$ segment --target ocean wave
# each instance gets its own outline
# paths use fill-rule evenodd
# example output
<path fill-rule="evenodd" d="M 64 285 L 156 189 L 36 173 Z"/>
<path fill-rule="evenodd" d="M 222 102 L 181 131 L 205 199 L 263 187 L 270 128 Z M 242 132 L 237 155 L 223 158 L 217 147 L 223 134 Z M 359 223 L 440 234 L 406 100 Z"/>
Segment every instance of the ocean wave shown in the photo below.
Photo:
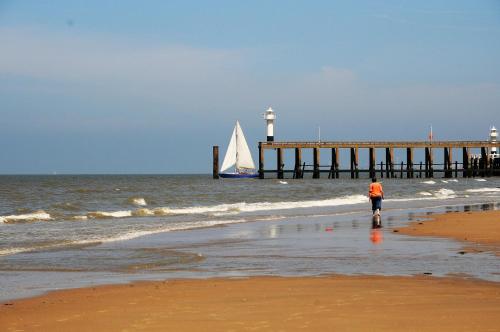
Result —
<path fill-rule="evenodd" d="M 438 200 L 454 198 L 456 197 L 455 191 L 451 190 L 452 189 L 441 188 L 441 189 L 431 192 L 433 193 L 425 192 L 420 192 L 419 194 L 427 197 L 419 197 L 403 198 L 399 198 L 387 199 L 384 201 L 391 202 L 404 202 L 417 201 Z"/>
<path fill-rule="evenodd" d="M 424 181 L 420 183 L 425 184 L 432 184 L 430 185 L 435 184 L 436 184 L 436 182 L 432 180 L 427 180 L 429 181 Z"/>
<path fill-rule="evenodd" d="M 52 219 L 51 215 L 46 212 L 42 210 L 41 210 L 31 213 L 16 215 L 0 216 L 0 222 L 3 223 L 28 222 L 35 221 L 45 221 L 50 220 Z"/>
<path fill-rule="evenodd" d="M 141 197 L 132 197 L 127 200 L 128 203 L 137 206 L 147 206 L 147 203 L 145 199 Z"/>
<path fill-rule="evenodd" d="M 467 189 L 466 192 L 474 193 L 487 192 L 500 192 L 500 188 L 478 188 L 476 189 Z"/>
<path fill-rule="evenodd" d="M 153 208 L 155 209 L 142 208 L 135 210 L 107 211 L 101 211 L 89 212 L 86 216 L 91 219 L 123 218 L 132 217 L 160 216 L 181 215 L 204 214 L 213 216 L 232 215 L 238 214 L 244 212 L 253 212 L 296 209 L 302 208 L 329 207 L 344 205 L 348 205 L 364 203 L 367 201 L 367 197 L 363 195 L 350 195 L 341 197 L 324 200 L 299 201 L 281 202 L 269 202 L 247 203 L 243 202 L 239 203 L 214 205 L 210 206 L 197 206 L 177 208 L 163 207 Z"/>
<path fill-rule="evenodd" d="M 475 179 L 475 181 L 481 182 L 485 182 L 488 180 L 484 179 Z"/>
<path fill-rule="evenodd" d="M 434 192 L 434 195 L 435 197 L 440 199 L 455 198 L 456 196 L 454 191 L 450 189 L 444 188 L 442 188 Z"/>
<path fill-rule="evenodd" d="M 230 213 L 239 212 L 254 212 L 280 210 L 285 210 L 303 208 L 326 207 L 364 203 L 367 201 L 367 197 L 363 195 L 350 195 L 337 198 L 322 200 L 298 201 L 294 201 L 246 203 L 245 202 L 230 204 L 223 204 L 211 206 L 190 207 L 182 208 L 161 208 L 160 210 L 169 214 L 196 214 L 217 213 L 226 212 Z"/>

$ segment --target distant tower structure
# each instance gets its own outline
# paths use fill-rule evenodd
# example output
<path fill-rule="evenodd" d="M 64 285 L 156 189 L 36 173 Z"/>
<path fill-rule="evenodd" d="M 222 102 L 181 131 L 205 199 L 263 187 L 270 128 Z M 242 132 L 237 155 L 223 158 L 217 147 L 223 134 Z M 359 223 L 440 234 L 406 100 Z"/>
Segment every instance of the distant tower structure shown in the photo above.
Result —
<path fill-rule="evenodd" d="M 264 117 L 266 121 L 267 125 L 267 141 L 270 142 L 274 141 L 274 121 L 276 118 L 275 112 L 273 111 L 271 107 L 269 107 L 264 114 Z"/>
<path fill-rule="evenodd" d="M 497 131 L 495 127 L 493 125 L 490 129 L 490 131 L 489 140 L 492 142 L 497 142 Z M 492 147 L 490 151 L 490 156 L 495 159 L 500 157 L 499 153 L 498 152 L 497 147 Z"/>

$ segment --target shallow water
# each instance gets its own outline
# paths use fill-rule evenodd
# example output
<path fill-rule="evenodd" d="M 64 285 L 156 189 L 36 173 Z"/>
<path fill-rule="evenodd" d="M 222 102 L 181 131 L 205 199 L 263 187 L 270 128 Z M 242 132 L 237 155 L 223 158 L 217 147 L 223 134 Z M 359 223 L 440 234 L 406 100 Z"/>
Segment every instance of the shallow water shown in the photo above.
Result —
<path fill-rule="evenodd" d="M 387 198 L 384 202 L 383 227 L 378 233 L 372 233 L 370 207 L 365 194 L 369 182 L 364 180 L 310 180 L 288 181 L 287 186 L 274 180 L 214 181 L 206 176 L 102 176 L 58 177 L 0 177 L 1 182 L 7 180 L 1 191 L 0 210 L 5 222 L 0 224 L 0 299 L 29 296 L 53 289 L 145 279 L 160 279 L 181 277 L 200 278 L 216 276 L 282 275 L 361 274 L 406 275 L 429 273 L 436 275 L 466 275 L 499 282 L 499 259 L 490 253 L 460 255 L 461 244 L 448 240 L 432 238 L 416 238 L 392 233 L 391 228 L 401 226 L 425 213 L 487 209 L 498 209 L 500 205 L 499 179 L 444 181 L 435 179 L 433 184 L 417 180 L 390 180 L 383 183 Z M 145 208 L 141 199 L 149 210 L 168 209 L 169 213 L 128 217 L 115 213 Z M 6 216 L 31 214 L 40 209 L 51 216 L 48 220 L 5 220 Z M 87 220 L 71 220 L 70 215 L 87 215 Z M 107 217 L 91 217 L 98 211 L 113 214 Z"/>

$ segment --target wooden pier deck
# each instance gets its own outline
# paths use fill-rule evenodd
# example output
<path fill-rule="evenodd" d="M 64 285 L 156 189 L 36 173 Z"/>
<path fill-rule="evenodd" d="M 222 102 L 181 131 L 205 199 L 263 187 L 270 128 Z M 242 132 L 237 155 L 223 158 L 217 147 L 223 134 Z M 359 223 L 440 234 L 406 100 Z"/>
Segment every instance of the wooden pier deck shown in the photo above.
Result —
<path fill-rule="evenodd" d="M 327 173 L 329 179 L 338 179 L 341 173 L 350 173 L 350 178 L 354 179 L 359 178 L 360 174 L 367 173 L 369 177 L 404 178 L 413 178 L 418 177 L 433 178 L 435 173 L 442 173 L 444 178 L 458 177 L 460 173 L 463 177 L 488 176 L 500 176 L 500 159 L 491 157 L 490 150 L 495 147 L 500 151 L 500 142 L 482 141 L 315 141 L 270 141 L 258 143 L 259 154 L 259 178 L 264 179 L 266 174 L 274 173 L 278 179 L 282 179 L 291 174 L 290 178 L 299 179 L 303 178 L 304 174 L 311 173 L 314 179 L 320 178 L 321 174 Z M 265 150 L 276 150 L 276 169 L 265 169 Z M 295 157 L 292 168 L 285 169 L 284 158 L 284 150 L 294 150 Z M 349 168 L 340 168 L 340 149 L 349 150 Z M 213 177 L 218 179 L 218 147 L 214 147 Z M 312 150 L 313 160 L 312 164 L 307 164 L 302 161 L 302 150 Z M 362 149 L 368 150 L 368 161 L 366 167 L 360 167 L 359 156 Z M 403 149 L 406 162 L 395 163 L 394 153 L 395 149 Z M 329 165 L 320 165 L 320 154 L 326 149 L 330 150 Z M 414 163 L 414 149 L 423 149 L 424 155 L 423 161 Z M 434 153 L 437 149 L 443 150 L 443 163 L 434 163 Z M 377 162 L 376 154 L 377 149 L 385 149 L 385 160 Z M 460 160 L 453 160 L 453 150 L 459 150 L 461 155 Z M 471 149 L 479 149 L 480 153 L 473 154 Z"/>

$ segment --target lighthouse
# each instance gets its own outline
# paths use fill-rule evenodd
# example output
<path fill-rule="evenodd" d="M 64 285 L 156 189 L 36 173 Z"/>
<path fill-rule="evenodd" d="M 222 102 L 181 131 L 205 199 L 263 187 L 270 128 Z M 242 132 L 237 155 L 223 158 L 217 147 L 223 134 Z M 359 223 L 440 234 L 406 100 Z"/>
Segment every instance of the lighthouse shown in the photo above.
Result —
<path fill-rule="evenodd" d="M 495 127 L 493 125 L 490 129 L 490 133 L 489 138 L 490 142 L 497 142 L 497 131 Z M 494 159 L 495 159 L 500 157 L 497 150 L 497 147 L 492 147 L 490 151 L 490 156 Z"/>
<path fill-rule="evenodd" d="M 264 114 L 264 119 L 266 120 L 267 128 L 267 141 L 270 142 L 274 141 L 274 121 L 276 117 L 275 112 L 271 109 L 273 108 L 269 107 Z"/>

